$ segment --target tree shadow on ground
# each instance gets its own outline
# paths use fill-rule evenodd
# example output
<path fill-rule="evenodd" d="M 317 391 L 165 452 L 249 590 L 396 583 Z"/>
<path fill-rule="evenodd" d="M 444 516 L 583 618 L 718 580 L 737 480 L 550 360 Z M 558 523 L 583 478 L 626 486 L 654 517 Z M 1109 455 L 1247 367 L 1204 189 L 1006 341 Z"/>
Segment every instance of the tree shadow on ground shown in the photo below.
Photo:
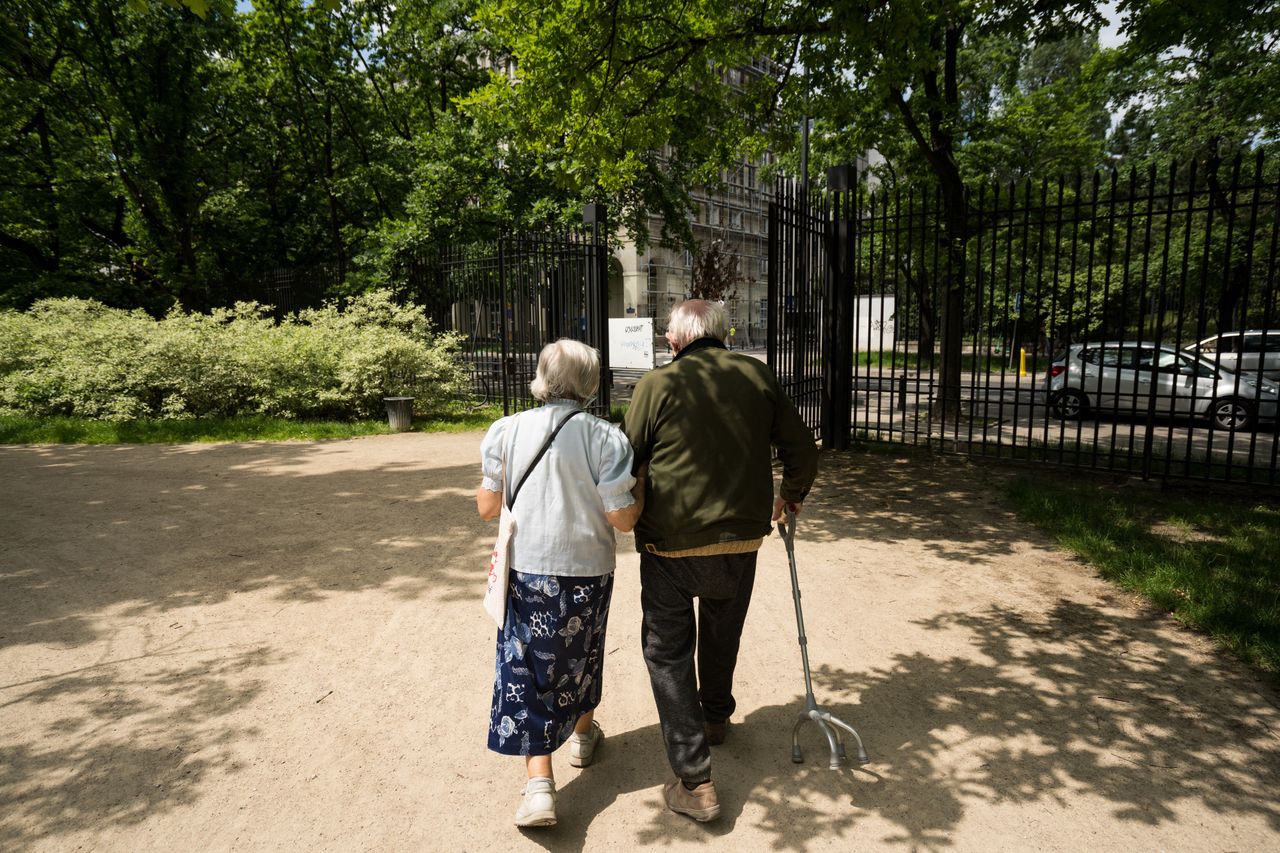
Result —
<path fill-rule="evenodd" d="M 851 828 L 859 812 L 872 812 L 901 828 L 901 834 L 886 840 L 917 850 L 943 849 L 970 803 L 1059 804 L 1085 796 L 1106 802 L 1112 818 L 1151 827 L 1177 822 L 1182 804 L 1197 804 L 1219 814 L 1261 819 L 1273 830 L 1280 830 L 1280 805 L 1272 794 L 1280 783 L 1280 748 L 1274 692 L 1226 664 L 1207 663 L 1170 646 L 1159 616 L 1121 615 L 1062 599 L 1045 614 L 1034 616 L 1004 608 L 940 614 L 921 623 L 928 630 L 965 632 L 979 658 L 938 658 L 919 653 L 899 654 L 891 668 L 859 674 L 827 666 L 814 673 L 816 692 L 831 699 L 832 710 L 859 727 L 867 743 L 879 781 L 853 787 L 848 816 L 811 821 L 814 833 L 838 834 Z M 786 792 L 786 776 L 764 779 L 757 790 L 770 814 L 767 824 L 794 827 L 806 814 Z M 777 845 L 803 851 L 803 841 Z M 815 742 L 815 760 L 827 751 Z"/>
<path fill-rule="evenodd" d="M 924 547 L 945 560 L 982 561 L 1012 553 L 1020 523 L 989 494 L 979 474 L 959 461 L 930 456 L 893 456 L 884 454 L 823 452 L 820 458 L 820 471 L 802 516 L 803 538 L 821 542 L 867 540 L 889 544 L 907 540 L 924 543 Z"/>
<path fill-rule="evenodd" d="M 469 505 L 479 480 L 479 461 L 440 466 L 434 459 L 361 464 L 359 442 L 167 446 L 4 448 L 0 455 L 11 510 L 0 522 L 0 649 L 26 643 L 74 647 L 99 638 L 98 620 L 106 610 L 126 617 L 230 600 L 237 594 L 267 588 L 284 603 L 312 601 L 334 593 L 386 588 L 407 600 L 426 594 L 454 600 L 476 594 L 494 529 L 458 506 Z"/>
<path fill-rule="evenodd" d="M 235 771 L 241 766 L 236 743 L 257 731 L 218 721 L 249 704 L 265 686 L 253 673 L 282 659 L 264 647 L 156 653 L 157 670 L 126 678 L 113 665 L 88 667 L 76 672 L 3 685 L 1 709 L 23 705 L 33 715 L 38 707 L 52 702 L 68 713 L 44 725 L 43 737 L 33 731 L 24 743 L 0 745 L 0 849 L 23 849 L 36 842 L 91 827 L 129 826 L 194 802 L 206 778 Z M 126 725 L 133 733 L 125 740 L 118 733 Z"/>
<path fill-rule="evenodd" d="M 467 510 L 479 473 L 473 460 L 366 460 L 360 442 L 312 444 L 0 449 L 0 467 L 12 511 L 0 519 L 0 651 L 104 643 L 101 664 L 0 684 L 0 710 L 73 709 L 0 745 L 0 848 L 18 847 L 90 827 L 129 826 L 198 799 L 203 782 L 240 769 L 236 745 L 258 733 L 239 728 L 226 716 L 254 701 L 279 653 L 265 647 L 200 650 L 165 642 L 146 646 L 147 671 L 119 670 L 108 652 L 119 623 L 191 605 L 224 603 L 245 591 L 266 590 L 285 607 L 338 593 L 383 589 L 408 601 L 428 595 L 447 602 L 474 598 L 493 529 Z M 1109 804 L 1114 817 L 1144 827 L 1173 823 L 1183 803 L 1280 827 L 1276 694 L 1227 664 L 1209 664 L 1169 642 L 1162 619 L 1063 600 L 1039 614 L 1004 608 L 941 612 L 915 624 L 960 638 L 968 657 L 903 652 L 887 667 L 859 672 L 827 667 L 814 671 L 820 701 L 862 731 L 873 763 L 859 770 L 827 771 L 815 731 L 805 733 L 810 764 L 791 765 L 788 738 L 801 698 L 750 710 L 714 762 L 726 812 L 718 824 L 699 826 L 664 810 L 659 789 L 668 772 L 656 725 L 609 735 L 601 761 L 564 785 L 562 825 L 537 841 L 554 849 L 583 850 L 591 820 L 623 794 L 647 788 L 652 817 L 636 830 L 635 844 L 709 840 L 760 814 L 759 827 L 779 850 L 802 850 L 856 835 L 872 817 L 898 830 L 881 841 L 916 849 L 943 849 L 971 806 L 980 803 L 1055 804 L 1086 795 Z M 819 483 L 804 516 L 804 538 L 837 542 L 914 540 L 958 566 L 1011 554 L 1032 535 L 982 493 L 980 480 L 952 462 L 824 453 Z M 128 723 L 128 740 L 111 730 Z"/>
<path fill-rule="evenodd" d="M 212 445 L 0 448 L 0 479 L 6 483 L 6 512 L 0 515 L 0 654 L 7 655 L 0 683 L 0 712 L 5 720 L 28 720 L 0 736 L 0 849 L 15 849 L 88 829 L 125 828 L 193 803 L 208 786 L 242 768 L 243 747 L 261 734 L 234 721 L 268 688 L 268 673 L 289 654 L 264 641 L 227 648 L 200 647 L 206 635 L 183 608 L 236 602 L 243 594 L 263 590 L 283 608 L 343 593 L 382 589 L 403 600 L 477 597 L 492 532 L 472 511 L 453 511 L 471 502 L 480 467 L 469 459 L 396 459 L 384 450 L 371 465 L 360 442 Z M 262 611 L 261 593 L 251 606 Z"/>
<path fill-rule="evenodd" d="M 582 851 L 592 819 L 626 793 L 650 789 L 644 804 L 651 814 L 628 840 L 638 846 L 707 841 L 727 835 L 748 819 L 776 850 L 804 851 L 829 847 L 834 840 L 945 851 L 971 807 L 1040 804 L 1046 808 L 1105 808 L 1109 818 L 1134 825 L 1135 833 L 1184 822 L 1183 808 L 1197 808 L 1280 830 L 1280 804 L 1273 795 L 1280 786 L 1280 715 L 1274 692 L 1233 671 L 1170 648 L 1156 616 L 1121 615 L 1062 600 L 1036 618 L 1007 609 L 942 613 L 922 623 L 927 630 L 963 632 L 979 655 L 969 658 L 903 653 L 887 668 L 860 673 L 827 666 L 814 672 L 816 694 L 826 708 L 861 730 L 872 762 L 829 771 L 827 742 L 810 723 L 801 730 L 806 763 L 791 764 L 790 737 L 803 697 L 749 711 L 713 755 L 713 771 L 725 810 L 720 821 L 702 826 L 665 810 L 659 786 L 669 775 L 657 725 L 610 735 L 599 762 L 562 786 L 557 828 L 527 836 L 549 850 Z"/>

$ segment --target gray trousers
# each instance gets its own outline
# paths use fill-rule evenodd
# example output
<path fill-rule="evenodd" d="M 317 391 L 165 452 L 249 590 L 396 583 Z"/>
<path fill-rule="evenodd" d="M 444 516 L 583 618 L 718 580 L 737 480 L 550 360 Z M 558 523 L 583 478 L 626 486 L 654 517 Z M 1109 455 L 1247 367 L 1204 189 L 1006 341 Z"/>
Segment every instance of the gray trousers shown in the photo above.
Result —
<path fill-rule="evenodd" d="M 710 752 L 703 727 L 705 721 L 720 722 L 728 719 L 736 707 L 731 688 L 742 631 L 753 587 L 757 553 L 678 558 L 641 553 L 642 643 L 670 765 L 677 776 L 692 783 L 710 779 Z M 699 598 L 696 622 L 693 599 Z"/>

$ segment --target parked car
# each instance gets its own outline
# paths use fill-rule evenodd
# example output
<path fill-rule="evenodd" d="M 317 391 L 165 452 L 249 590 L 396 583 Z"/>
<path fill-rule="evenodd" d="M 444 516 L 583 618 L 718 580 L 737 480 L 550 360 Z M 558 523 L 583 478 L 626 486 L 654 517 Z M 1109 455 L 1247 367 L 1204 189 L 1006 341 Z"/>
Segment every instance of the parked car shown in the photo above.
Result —
<path fill-rule="evenodd" d="M 1280 380 L 1280 330 L 1249 330 L 1241 332 L 1226 332 L 1202 340 L 1193 348 L 1200 356 L 1229 370 L 1246 375 L 1257 375 L 1260 366 L 1264 377 L 1273 381 Z"/>
<path fill-rule="evenodd" d="M 1137 342 L 1101 342 L 1070 345 L 1050 366 L 1048 377 L 1048 403 L 1057 418 L 1076 419 L 1095 411 L 1147 411 L 1154 393 L 1157 414 L 1208 417 L 1215 428 L 1230 430 L 1249 430 L 1261 419 L 1275 419 L 1280 390 L 1275 383 L 1246 374 L 1237 374 L 1201 356 L 1181 351 L 1172 345 Z"/>

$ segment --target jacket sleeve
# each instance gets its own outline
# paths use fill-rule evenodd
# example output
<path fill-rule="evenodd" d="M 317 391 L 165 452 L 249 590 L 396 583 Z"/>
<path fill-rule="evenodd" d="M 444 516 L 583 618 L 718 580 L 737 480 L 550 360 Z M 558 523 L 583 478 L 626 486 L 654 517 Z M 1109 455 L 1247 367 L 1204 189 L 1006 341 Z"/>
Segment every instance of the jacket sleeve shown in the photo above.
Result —
<path fill-rule="evenodd" d="M 808 494 L 817 474 L 818 450 L 812 432 L 805 424 L 790 398 L 775 380 L 774 385 L 776 399 L 770 442 L 777 448 L 778 456 L 783 466 L 783 474 L 779 494 L 785 502 L 802 502 Z"/>
<path fill-rule="evenodd" d="M 652 457 L 654 434 L 654 422 L 656 414 L 656 395 L 654 391 L 655 383 L 646 376 L 639 381 L 634 390 L 632 400 L 623 419 L 622 428 L 632 448 L 634 455 L 632 470 L 633 474 L 643 465 L 649 462 Z"/>

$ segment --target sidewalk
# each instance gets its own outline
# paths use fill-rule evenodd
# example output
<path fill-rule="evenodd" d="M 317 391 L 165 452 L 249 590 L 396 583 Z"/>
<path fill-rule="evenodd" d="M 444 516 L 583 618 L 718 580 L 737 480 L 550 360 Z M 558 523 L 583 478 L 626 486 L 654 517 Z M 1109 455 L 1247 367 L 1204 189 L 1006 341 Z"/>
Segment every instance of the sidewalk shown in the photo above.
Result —
<path fill-rule="evenodd" d="M 6 485 L 0 524 L 0 850 L 625 850 L 637 847 L 736 851 L 905 850 L 1262 850 L 1280 847 L 1280 696 L 1200 638 L 1134 604 L 996 506 L 976 473 L 958 462 L 828 455 L 799 529 L 797 549 L 817 698 L 861 731 L 872 763 L 831 772 L 817 729 L 805 728 L 806 764 L 790 762 L 790 731 L 804 694 L 784 549 L 775 535 L 765 542 L 739 669 L 739 717 L 713 762 L 725 812 L 717 824 L 697 825 L 662 808 L 660 786 L 668 774 L 639 645 L 638 559 L 622 535 L 600 720 L 607 735 L 597 765 L 580 771 L 558 761 L 560 825 L 523 835 L 509 824 L 520 788 L 521 764 L 484 750 L 494 637 L 478 603 L 492 529 L 473 513 L 480 435 L 402 435 L 348 441 L 163 447 L 0 447 L 0 478 Z"/>

